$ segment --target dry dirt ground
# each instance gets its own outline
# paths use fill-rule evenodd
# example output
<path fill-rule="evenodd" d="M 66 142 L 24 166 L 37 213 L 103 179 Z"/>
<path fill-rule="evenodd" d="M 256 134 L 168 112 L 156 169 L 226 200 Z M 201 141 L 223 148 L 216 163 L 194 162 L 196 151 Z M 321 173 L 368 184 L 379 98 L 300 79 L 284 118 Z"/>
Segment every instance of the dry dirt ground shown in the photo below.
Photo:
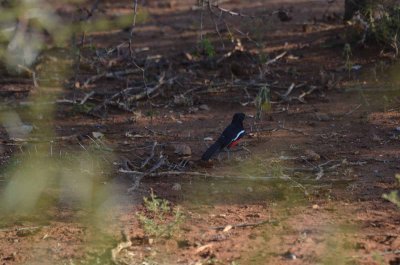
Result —
<path fill-rule="evenodd" d="M 53 168 L 52 161 L 61 158 L 58 167 L 67 168 L 73 177 L 76 169 L 91 165 L 93 185 L 91 207 L 74 202 L 74 186 L 62 187 L 69 180 L 50 181 L 40 196 L 43 201 L 30 213 L 20 212 L 18 203 L 3 211 L 0 232 L 0 264 L 185 264 L 400 264 L 400 211 L 394 204 L 382 199 L 382 195 L 399 188 L 394 175 L 400 171 L 399 104 L 395 64 L 371 44 L 364 47 L 354 45 L 350 58 L 352 65 L 362 65 L 361 70 L 346 70 L 343 53 L 347 29 L 336 14 L 342 14 L 342 3 L 329 4 L 325 1 L 227 1 L 221 2 L 221 7 L 254 15 L 255 19 L 226 15 L 226 22 L 235 39 L 240 39 L 242 45 L 226 40 L 228 33 L 224 22 L 216 19 L 225 43 L 223 47 L 208 13 L 204 11 L 203 34 L 210 41 L 214 57 L 210 59 L 199 46 L 200 11 L 195 9 L 195 1 L 144 1 L 145 19 L 139 22 L 134 31 L 135 64 L 129 59 L 127 44 L 129 30 L 118 29 L 87 34 L 82 50 L 80 69 L 68 79 L 73 81 L 65 84 L 59 99 L 81 99 L 91 91 L 97 92 L 84 104 L 57 103 L 54 122 L 50 117 L 40 117 L 36 130 L 51 123 L 56 136 L 46 133 L 53 141 L 39 167 Z M 209 143 L 205 137 L 216 138 L 235 112 L 244 112 L 253 117 L 257 114 L 254 100 L 262 84 L 270 84 L 273 108 L 258 121 L 250 117 L 244 122 L 248 133 L 240 146 L 229 155 L 223 153 L 209 165 L 197 162 Z M 147 234 L 136 213 L 152 216 L 142 202 L 143 197 L 149 197 L 151 188 L 159 198 L 164 198 L 183 212 L 184 219 L 171 238 L 157 237 Z M 2 128 L 2 172 L 0 185 L 4 195 L 12 184 L 13 168 L 18 168 L 18 163 L 40 155 L 34 150 L 49 138 L 12 140 Z M 30 121 L 34 115 L 24 105 L 41 92 L 25 77 L 16 78 L 4 75 L 0 88 L 5 103 L 14 107 L 24 121 Z M 117 96 L 121 104 L 104 104 L 106 100 L 126 87 L 137 87 L 137 91 L 144 88 L 142 71 L 127 75 L 103 77 L 83 85 L 98 69 L 100 73 L 137 69 L 136 63 L 144 69 L 148 87 L 154 87 L 163 73 L 168 81 L 148 97 L 129 106 L 134 112 L 124 110 L 126 102 L 121 94 Z M 104 1 L 95 16 L 114 17 L 133 13 L 127 1 Z M 161 152 L 167 161 L 153 172 L 143 177 L 138 188 L 131 192 L 133 174 L 123 173 L 119 169 L 147 172 L 160 161 Z M 280 8 L 290 10 L 291 21 L 281 22 L 276 15 L 267 15 Z M 177 145 L 191 148 L 191 156 L 182 158 L 175 151 Z M 53 48 L 52 54 L 40 58 L 45 62 L 64 53 Z M 111 251 L 122 242 L 130 242 L 112 258 Z M 281 97 L 292 84 L 296 85 L 288 100 Z M 61 5 L 58 10 L 64 15 L 75 10 Z M 30 196 L 29 189 L 17 191 L 17 197 Z M 303 103 L 295 98 L 310 90 Z M 180 175 L 161 173 L 168 171 L 191 172 Z M 284 52 L 284 56 L 275 62 L 268 61 Z M 87 113 L 90 109 L 103 104 L 108 106 Z M 166 217 L 169 221 L 174 215 L 170 213 Z M 237 49 L 224 58 L 236 45 Z M 154 141 L 157 145 L 151 156 Z M 145 166 L 146 157 L 152 157 Z"/>

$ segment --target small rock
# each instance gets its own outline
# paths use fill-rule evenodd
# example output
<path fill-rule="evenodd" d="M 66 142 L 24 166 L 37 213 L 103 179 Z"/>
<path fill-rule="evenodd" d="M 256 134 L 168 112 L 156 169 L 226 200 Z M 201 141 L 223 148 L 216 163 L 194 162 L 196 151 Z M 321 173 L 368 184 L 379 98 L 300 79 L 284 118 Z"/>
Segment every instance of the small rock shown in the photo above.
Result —
<path fill-rule="evenodd" d="M 172 188 L 172 190 L 176 191 L 180 191 L 182 188 L 180 184 L 179 183 L 175 183 Z"/>
<path fill-rule="evenodd" d="M 231 230 L 233 227 L 232 225 L 227 225 L 223 230 L 223 232 L 227 232 Z"/>
<path fill-rule="evenodd" d="M 381 138 L 375 134 L 373 134 L 373 136 L 372 140 L 376 142 L 381 142 L 382 140 L 382 138 Z"/>
<path fill-rule="evenodd" d="M 319 205 L 315 204 L 311 207 L 314 209 L 315 209 L 315 210 L 320 208 Z"/>
<path fill-rule="evenodd" d="M 286 259 L 291 260 L 296 260 L 297 258 L 295 254 L 289 251 L 285 252 L 282 256 Z"/>
<path fill-rule="evenodd" d="M 191 156 L 192 152 L 190 146 L 189 146 L 185 144 L 175 144 L 174 147 L 174 153 L 179 155 L 182 156 Z"/>
<path fill-rule="evenodd" d="M 189 108 L 188 112 L 191 113 L 195 113 L 199 111 L 199 108 L 195 107 L 190 107 L 192 108 Z"/>
<path fill-rule="evenodd" d="M 251 187 L 247 187 L 247 191 L 249 192 L 253 192 L 253 188 Z"/>
<path fill-rule="evenodd" d="M 316 113 L 315 115 L 317 119 L 317 120 L 322 121 L 328 121 L 332 120 L 330 116 L 328 114 L 324 113 Z"/>
<path fill-rule="evenodd" d="M 104 136 L 104 134 L 100 132 L 92 132 L 92 136 L 96 139 L 102 139 Z"/>
<path fill-rule="evenodd" d="M 199 106 L 199 109 L 205 111 L 209 111 L 210 109 L 208 105 L 204 104 L 203 104 Z"/>
<path fill-rule="evenodd" d="M 374 170 L 373 172 L 374 172 L 375 177 L 381 178 L 385 176 L 378 170 Z"/>
<path fill-rule="evenodd" d="M 213 141 L 213 138 L 211 137 L 206 137 L 205 136 L 204 141 Z"/>
<path fill-rule="evenodd" d="M 176 106 L 190 106 L 192 102 L 191 101 L 191 100 L 183 95 L 175 95 L 173 101 Z"/>
<path fill-rule="evenodd" d="M 305 152 L 306 159 L 312 161 L 316 161 L 320 160 L 320 155 L 318 154 L 314 151 L 310 149 L 307 149 Z"/>
<path fill-rule="evenodd" d="M 212 250 L 213 244 L 209 243 L 209 244 L 204 245 L 197 248 L 195 252 L 200 255 L 200 256 L 204 258 L 212 256 Z"/>

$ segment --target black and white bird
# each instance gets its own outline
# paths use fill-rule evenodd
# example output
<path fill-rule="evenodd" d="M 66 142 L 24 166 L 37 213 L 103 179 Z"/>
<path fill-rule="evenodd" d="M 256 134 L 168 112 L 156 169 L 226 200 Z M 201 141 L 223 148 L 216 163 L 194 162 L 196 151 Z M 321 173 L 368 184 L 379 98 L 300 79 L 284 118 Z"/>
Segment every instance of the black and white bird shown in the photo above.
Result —
<path fill-rule="evenodd" d="M 233 117 L 231 124 L 223 131 L 221 135 L 214 144 L 210 146 L 202 156 L 202 161 L 208 161 L 214 155 L 218 153 L 225 148 L 229 149 L 237 145 L 240 140 L 245 134 L 245 130 L 243 126 L 243 122 L 246 115 L 243 113 L 236 113 Z"/>

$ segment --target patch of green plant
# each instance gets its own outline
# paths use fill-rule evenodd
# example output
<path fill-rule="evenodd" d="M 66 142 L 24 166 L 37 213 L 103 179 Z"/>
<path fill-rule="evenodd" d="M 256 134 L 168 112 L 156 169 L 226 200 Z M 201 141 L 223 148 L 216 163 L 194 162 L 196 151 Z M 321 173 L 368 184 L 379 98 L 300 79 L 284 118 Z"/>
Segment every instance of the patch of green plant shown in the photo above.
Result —
<path fill-rule="evenodd" d="M 209 58 L 213 58 L 216 54 L 216 52 L 214 46 L 210 40 L 211 39 L 205 38 L 203 38 L 200 43 L 200 47 L 204 54 Z"/>
<path fill-rule="evenodd" d="M 260 64 L 264 64 L 268 62 L 267 61 L 269 60 L 269 57 L 267 53 L 261 50 L 258 55 L 258 60 Z"/>
<path fill-rule="evenodd" d="M 392 191 L 391 193 L 387 194 L 383 194 L 382 197 L 387 200 L 391 202 L 397 206 L 400 207 L 400 196 L 398 191 Z M 396 177 L 400 185 L 400 174 L 397 174 Z"/>
<path fill-rule="evenodd" d="M 352 49 L 350 44 L 348 43 L 347 42 L 344 46 L 343 51 L 344 65 L 345 68 L 348 72 L 350 76 L 350 73 L 354 64 L 352 60 Z"/>
<path fill-rule="evenodd" d="M 94 103 L 86 102 L 88 103 L 80 104 L 74 104 L 72 107 L 72 114 L 76 115 L 77 114 L 85 114 L 90 112 L 96 105 Z"/>
<path fill-rule="evenodd" d="M 256 119 L 261 119 L 262 114 L 271 110 L 270 94 L 270 90 L 267 86 L 263 86 L 262 88 L 261 86 L 259 93 L 256 98 L 256 109 L 257 107 Z"/>
<path fill-rule="evenodd" d="M 372 258 L 376 263 L 380 265 L 384 265 L 386 264 L 383 255 L 378 252 L 374 252 L 372 256 Z"/>
<path fill-rule="evenodd" d="M 368 26 L 366 30 L 368 40 L 371 40 L 376 42 L 385 48 L 392 48 L 398 56 L 400 42 L 398 34 L 400 29 L 400 5 L 392 1 L 386 0 L 380 0 L 378 1 L 366 1 L 364 6 L 360 10 L 361 17 L 365 22 Z"/>
<path fill-rule="evenodd" d="M 139 220 L 139 222 L 147 236 L 157 238 L 155 239 L 164 238 L 170 238 L 174 236 L 179 230 L 180 226 L 184 220 L 184 216 L 182 212 L 179 207 L 172 207 L 168 201 L 164 199 L 158 198 L 152 190 L 149 198 L 144 197 L 144 205 L 147 212 L 139 212 L 136 214 Z"/>

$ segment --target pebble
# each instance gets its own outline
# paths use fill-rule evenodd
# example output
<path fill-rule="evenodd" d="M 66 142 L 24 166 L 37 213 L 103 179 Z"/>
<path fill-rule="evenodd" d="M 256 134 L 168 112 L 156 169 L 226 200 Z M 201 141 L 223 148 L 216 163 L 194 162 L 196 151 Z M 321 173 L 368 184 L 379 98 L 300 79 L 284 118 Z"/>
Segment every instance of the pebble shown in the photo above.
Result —
<path fill-rule="evenodd" d="M 205 111 L 209 111 L 210 109 L 208 105 L 204 104 L 203 104 L 199 106 L 199 109 Z"/>
<path fill-rule="evenodd" d="M 179 155 L 182 156 L 190 156 L 192 154 L 192 150 L 191 150 L 190 146 L 189 146 L 185 144 L 175 144 L 174 147 L 175 150 L 174 153 Z"/>

